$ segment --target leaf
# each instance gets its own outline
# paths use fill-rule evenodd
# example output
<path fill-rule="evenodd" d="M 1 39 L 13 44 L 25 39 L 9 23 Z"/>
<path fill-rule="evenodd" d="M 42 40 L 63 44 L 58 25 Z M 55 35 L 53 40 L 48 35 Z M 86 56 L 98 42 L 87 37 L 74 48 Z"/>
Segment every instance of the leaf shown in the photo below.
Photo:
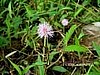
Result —
<path fill-rule="evenodd" d="M 15 16 L 12 21 L 14 29 L 17 29 L 18 28 L 21 23 L 22 25 L 22 19 L 19 15 L 18 17 L 16 16 Z"/>
<path fill-rule="evenodd" d="M 84 6 L 87 6 L 91 1 L 92 0 L 83 0 L 85 1 L 81 4 Z"/>
<path fill-rule="evenodd" d="M 54 56 L 55 55 L 60 52 L 52 51 L 49 55 L 49 59 L 51 62 Z"/>
<path fill-rule="evenodd" d="M 100 66 L 100 60 L 97 60 L 93 62 L 95 64 L 93 65 Z"/>
<path fill-rule="evenodd" d="M 55 66 L 51 69 L 59 72 L 66 72 L 67 70 L 63 67 L 59 66 Z"/>
<path fill-rule="evenodd" d="M 72 10 L 72 8 L 67 6 L 65 7 L 58 7 L 60 8 L 59 11 L 60 12 L 64 10 Z"/>
<path fill-rule="evenodd" d="M 75 45 L 80 45 L 79 39 L 75 36 Z"/>
<path fill-rule="evenodd" d="M 40 15 L 38 13 L 34 13 L 31 17 L 33 18 L 31 18 L 31 22 L 32 22 L 37 19 L 38 19 Z"/>
<path fill-rule="evenodd" d="M 1 0 L 1 5 L 3 6 L 6 2 L 6 0 Z"/>
<path fill-rule="evenodd" d="M 60 21 L 61 21 L 67 17 L 68 15 L 67 14 L 63 14 L 60 19 Z"/>
<path fill-rule="evenodd" d="M 7 8 L 1 12 L 0 13 L 0 18 L 2 18 L 2 15 L 9 10 Z"/>
<path fill-rule="evenodd" d="M 7 40 L 8 39 L 2 36 L 0 36 L 0 47 L 2 47 L 8 45 L 9 41 Z"/>
<path fill-rule="evenodd" d="M 11 43 L 11 35 L 10 37 L 11 31 L 10 33 L 11 29 L 10 30 L 11 26 L 10 19 L 7 15 L 7 17 L 5 21 L 7 26 L 7 31 L 8 37 Z"/>
<path fill-rule="evenodd" d="M 42 62 L 38 62 L 37 60 L 37 62 L 32 64 L 32 65 L 27 66 L 22 72 L 24 74 L 28 72 L 30 68 L 34 67 L 35 66 L 42 66 L 47 63 Z"/>
<path fill-rule="evenodd" d="M 19 68 L 20 67 L 8 59 L 13 66 L 17 71 L 19 74 L 20 75 L 22 75 L 21 69 Z"/>
<path fill-rule="evenodd" d="M 54 22 L 55 27 L 59 28 L 57 27 L 62 28 L 63 28 L 61 24 L 57 22 Z"/>
<path fill-rule="evenodd" d="M 32 35 L 35 35 L 37 32 L 37 26 L 33 26 L 31 32 L 32 30 Z"/>
<path fill-rule="evenodd" d="M 100 56 L 100 45 L 98 45 L 94 42 L 93 41 L 93 46 L 96 50 L 97 54 Z"/>
<path fill-rule="evenodd" d="M 45 18 L 41 18 L 38 20 L 42 23 L 46 22 Z"/>
<path fill-rule="evenodd" d="M 42 75 L 44 75 L 45 72 L 44 65 L 38 65 L 39 70 L 39 74 Z M 38 61 L 38 63 L 42 63 L 40 56 L 39 54 L 38 57 L 36 64 Z"/>
<path fill-rule="evenodd" d="M 79 41 L 84 35 L 85 37 L 85 34 L 83 32 L 82 30 L 78 37 Z"/>
<path fill-rule="evenodd" d="M 100 72 L 91 72 L 87 75 L 100 75 Z"/>
<path fill-rule="evenodd" d="M 22 74 L 24 74 L 28 72 L 30 68 L 31 68 L 35 66 L 35 63 L 33 63 L 33 64 L 26 67 L 22 72 Z"/>
<path fill-rule="evenodd" d="M 77 18 L 75 17 L 79 15 L 78 14 L 84 9 L 81 7 L 75 12 L 74 17 L 75 18 Z"/>
<path fill-rule="evenodd" d="M 8 7 L 9 15 L 11 19 L 12 17 L 12 13 L 11 6 L 11 2 L 10 0 Z"/>
<path fill-rule="evenodd" d="M 67 31 L 69 32 L 66 32 L 66 34 L 64 38 L 63 39 L 64 45 L 67 45 L 68 42 L 74 32 L 77 27 L 78 26 L 74 25 Z"/>
<path fill-rule="evenodd" d="M 47 63 L 41 62 L 37 62 L 36 61 L 35 66 L 42 66 Z"/>
<path fill-rule="evenodd" d="M 54 16 L 59 12 L 55 11 L 52 11 L 48 12 L 49 16 Z"/>
<path fill-rule="evenodd" d="M 25 6 L 27 15 L 28 18 L 32 17 L 34 11 L 32 10 L 30 6 Z"/>
<path fill-rule="evenodd" d="M 64 51 L 71 52 L 77 51 L 78 52 L 86 52 L 88 49 L 86 47 L 78 45 L 68 45 L 70 46 L 66 46 Z"/>
<path fill-rule="evenodd" d="M 97 3 L 100 8 L 100 0 L 97 0 Z"/>

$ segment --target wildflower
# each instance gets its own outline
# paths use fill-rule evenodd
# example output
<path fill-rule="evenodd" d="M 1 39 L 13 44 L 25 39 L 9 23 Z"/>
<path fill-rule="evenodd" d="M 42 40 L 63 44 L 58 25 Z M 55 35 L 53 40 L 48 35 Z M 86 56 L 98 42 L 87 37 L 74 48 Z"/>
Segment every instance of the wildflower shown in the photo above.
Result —
<path fill-rule="evenodd" d="M 50 25 L 46 22 L 39 24 L 38 28 L 39 26 L 38 31 L 38 33 L 41 38 L 50 36 L 51 37 L 52 37 L 54 32 L 53 33 L 52 29 L 53 31 L 52 26 L 48 26 Z"/>
<path fill-rule="evenodd" d="M 67 19 L 63 19 L 61 23 L 62 23 L 63 27 L 64 26 L 68 25 L 68 20 Z"/>

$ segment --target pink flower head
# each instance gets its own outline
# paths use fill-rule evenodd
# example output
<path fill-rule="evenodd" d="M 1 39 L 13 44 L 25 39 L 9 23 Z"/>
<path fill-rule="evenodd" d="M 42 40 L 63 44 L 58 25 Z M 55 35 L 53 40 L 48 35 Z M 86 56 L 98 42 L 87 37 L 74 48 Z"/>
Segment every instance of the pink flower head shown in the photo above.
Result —
<path fill-rule="evenodd" d="M 64 26 L 68 25 L 68 20 L 67 19 L 63 19 L 61 23 L 62 23 L 63 27 Z"/>
<path fill-rule="evenodd" d="M 53 30 L 51 25 L 50 27 L 49 24 L 46 22 L 39 24 L 38 29 L 38 33 L 41 38 L 50 36 L 51 37 L 52 37 L 54 32 L 51 30 Z"/>

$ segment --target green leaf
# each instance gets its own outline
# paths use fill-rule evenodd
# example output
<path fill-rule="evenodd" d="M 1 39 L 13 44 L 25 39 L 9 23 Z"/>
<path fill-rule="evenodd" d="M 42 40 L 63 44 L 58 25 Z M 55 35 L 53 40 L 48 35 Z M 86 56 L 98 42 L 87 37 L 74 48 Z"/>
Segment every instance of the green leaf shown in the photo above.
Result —
<path fill-rule="evenodd" d="M 22 75 L 22 72 L 18 65 L 17 65 L 10 60 L 8 59 L 13 66 L 17 71 L 19 74 L 20 75 Z"/>
<path fill-rule="evenodd" d="M 68 15 L 67 14 L 63 14 L 60 19 L 60 21 L 61 21 L 67 17 Z"/>
<path fill-rule="evenodd" d="M 84 6 L 87 6 L 91 1 L 92 0 L 83 0 L 85 1 L 81 4 Z"/>
<path fill-rule="evenodd" d="M 67 45 L 69 40 L 77 27 L 78 26 L 74 25 L 67 31 L 69 32 L 66 32 L 66 34 L 64 38 L 63 39 L 64 45 Z"/>
<path fill-rule="evenodd" d="M 67 70 L 63 67 L 59 66 L 55 66 L 51 69 L 59 72 L 66 72 Z"/>
<path fill-rule="evenodd" d="M 33 63 L 33 64 L 26 67 L 22 72 L 24 74 L 28 72 L 30 68 L 31 68 L 35 66 L 35 63 Z"/>
<path fill-rule="evenodd" d="M 25 6 L 27 15 L 28 18 L 32 17 L 33 13 L 34 12 L 30 6 Z"/>
<path fill-rule="evenodd" d="M 75 45 L 80 45 L 79 39 L 75 36 Z"/>
<path fill-rule="evenodd" d="M 100 8 L 100 0 L 97 0 L 97 3 Z"/>
<path fill-rule="evenodd" d="M 35 66 L 44 66 L 42 65 L 47 64 L 45 63 L 41 61 L 42 62 L 37 62 L 36 61 Z"/>
<path fill-rule="evenodd" d="M 59 12 L 65 10 L 72 10 L 72 8 L 67 6 L 65 7 L 60 8 Z"/>
<path fill-rule="evenodd" d="M 93 41 L 93 46 L 96 50 L 97 54 L 100 56 L 100 45 L 98 45 L 94 42 Z"/>
<path fill-rule="evenodd" d="M 44 65 L 38 65 L 39 70 L 39 74 L 42 75 L 44 75 L 45 72 Z M 36 64 L 37 62 L 41 64 L 42 63 L 40 55 L 38 55 L 38 58 Z"/>
<path fill-rule="evenodd" d="M 8 9 L 7 7 L 6 9 L 1 12 L 0 13 L 0 18 L 2 18 L 2 15 L 9 10 Z"/>
<path fill-rule="evenodd" d="M 9 15 L 11 19 L 12 17 L 12 13 L 13 13 L 11 9 L 11 2 L 10 0 L 8 7 Z"/>
<path fill-rule="evenodd" d="M 9 41 L 8 42 L 7 38 L 0 36 L 0 47 L 2 47 L 8 45 Z"/>
<path fill-rule="evenodd" d="M 18 17 L 16 16 L 15 16 L 12 21 L 12 22 L 14 29 L 17 29 L 18 28 L 21 23 L 22 25 L 22 19 L 19 15 Z"/>
<path fill-rule="evenodd" d="M 42 23 L 46 22 L 45 18 L 41 18 L 38 20 Z"/>
<path fill-rule="evenodd" d="M 54 16 L 59 12 L 55 11 L 52 11 L 48 12 L 49 16 Z"/>
<path fill-rule="evenodd" d="M 24 74 L 28 72 L 30 68 L 34 67 L 35 66 L 44 66 L 42 65 L 47 64 L 45 63 L 41 61 L 42 62 L 37 61 L 37 62 L 32 64 L 32 65 L 27 66 L 23 71 L 22 73 Z M 42 74 L 42 73 L 41 72 L 41 74 Z"/>
<path fill-rule="evenodd" d="M 35 35 L 37 32 L 37 26 L 33 26 L 31 32 L 32 30 L 32 35 Z"/>
<path fill-rule="evenodd" d="M 78 17 L 79 13 L 84 9 L 81 7 L 78 9 L 77 10 L 74 15 L 74 17 L 75 19 L 77 15 Z"/>
<path fill-rule="evenodd" d="M 38 18 L 39 18 L 40 15 L 38 13 L 34 13 L 31 17 L 33 18 L 31 18 L 31 22 L 32 22 Z"/>
<path fill-rule="evenodd" d="M 11 41 L 11 35 L 10 37 L 11 31 L 11 25 L 9 16 L 8 15 L 5 21 L 5 22 L 7 26 L 7 32 L 10 43 Z"/>
<path fill-rule="evenodd" d="M 62 28 L 63 28 L 61 24 L 55 21 L 54 23 L 55 27 L 59 28 L 57 27 Z"/>
<path fill-rule="evenodd" d="M 83 32 L 82 30 L 78 37 L 79 41 L 84 35 L 85 37 L 85 34 Z"/>
<path fill-rule="evenodd" d="M 55 55 L 60 52 L 52 51 L 49 55 L 49 59 L 51 62 L 54 56 Z"/>
<path fill-rule="evenodd" d="M 77 51 L 78 52 L 85 52 L 89 50 L 86 48 L 86 47 L 78 45 L 68 45 L 70 46 L 66 46 L 64 51 L 71 52 Z"/>
<path fill-rule="evenodd" d="M 100 75 L 100 72 L 91 72 L 87 75 Z"/>

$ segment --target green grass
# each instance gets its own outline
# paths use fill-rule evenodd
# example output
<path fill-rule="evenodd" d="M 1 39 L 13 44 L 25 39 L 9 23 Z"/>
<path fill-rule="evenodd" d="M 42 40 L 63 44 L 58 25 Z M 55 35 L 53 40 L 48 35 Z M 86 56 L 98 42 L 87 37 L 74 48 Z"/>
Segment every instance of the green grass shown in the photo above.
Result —
<path fill-rule="evenodd" d="M 100 60 L 99 62 L 100 57 L 99 50 L 100 50 L 99 46 L 95 43 L 93 43 L 93 50 L 88 49 L 87 46 L 84 46 L 84 41 L 82 44 L 81 42 L 85 35 L 81 30 L 84 25 L 92 24 L 94 22 L 100 22 L 100 0 L 94 1 L 96 0 L 45 0 L 0 0 L 0 74 L 3 75 L 7 74 L 8 75 L 12 74 L 17 75 L 31 74 L 40 75 L 51 75 L 51 74 L 55 75 L 59 74 L 60 75 L 79 75 L 83 74 L 90 75 L 95 74 L 99 75 L 100 73 Z M 46 22 L 50 24 L 50 26 L 52 26 L 54 33 L 53 37 L 45 38 L 40 38 L 37 33 L 39 24 Z M 64 26 L 61 23 L 63 19 L 68 19 L 68 25 Z M 14 54 L 13 51 L 18 51 Z M 8 56 L 7 57 L 7 58 L 4 57 Z M 87 65 L 88 64 L 89 64 L 91 65 Z M 87 66 L 85 67 L 86 64 Z"/>

